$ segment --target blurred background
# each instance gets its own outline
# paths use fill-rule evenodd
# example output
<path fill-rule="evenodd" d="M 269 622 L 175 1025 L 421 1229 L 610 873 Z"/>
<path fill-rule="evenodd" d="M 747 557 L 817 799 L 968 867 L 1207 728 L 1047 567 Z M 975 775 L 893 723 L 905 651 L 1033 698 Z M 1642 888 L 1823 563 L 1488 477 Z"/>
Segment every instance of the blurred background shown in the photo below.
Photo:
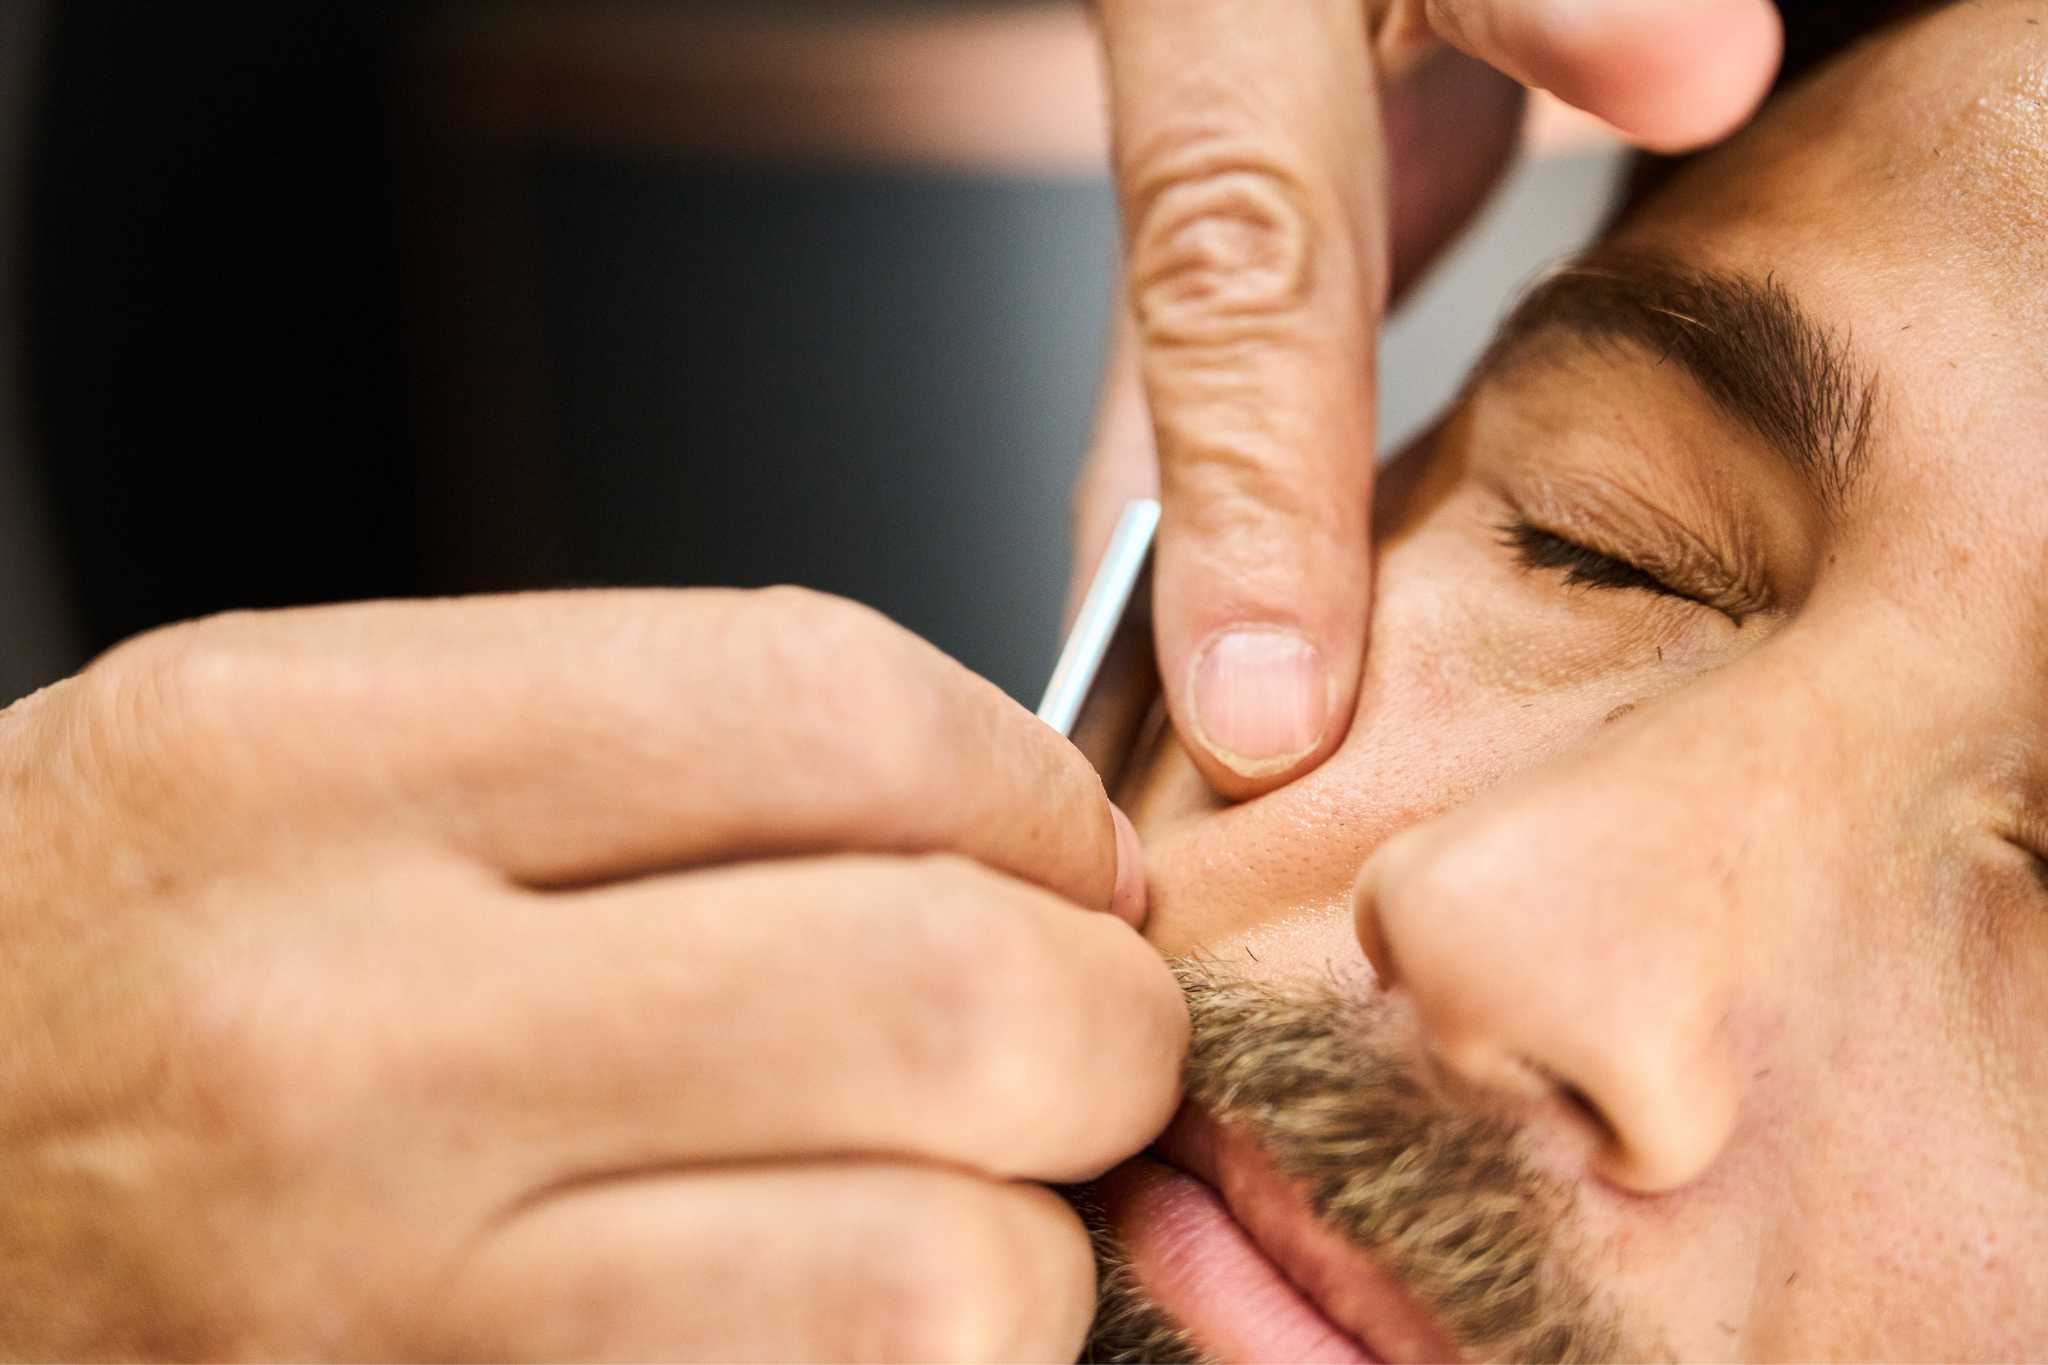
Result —
<path fill-rule="evenodd" d="M 1089 430 L 1112 282 L 1115 233 L 1094 42 L 1079 4 L 575 0 L 489 3 L 275 0 L 265 8 L 172 6 L 157 0 L 0 1 L 0 702 L 65 674 L 114 641 L 155 624 L 231 607 L 573 585 L 806 583 L 874 603 L 1029 702 L 1057 649 L 1069 487 Z M 1411 301 L 1383 347 L 1382 450 L 1393 447 L 1442 405 L 1518 284 L 1592 231 L 1620 165 L 1612 146 L 1553 110 L 1538 110 L 1526 156 L 1501 199 Z"/>

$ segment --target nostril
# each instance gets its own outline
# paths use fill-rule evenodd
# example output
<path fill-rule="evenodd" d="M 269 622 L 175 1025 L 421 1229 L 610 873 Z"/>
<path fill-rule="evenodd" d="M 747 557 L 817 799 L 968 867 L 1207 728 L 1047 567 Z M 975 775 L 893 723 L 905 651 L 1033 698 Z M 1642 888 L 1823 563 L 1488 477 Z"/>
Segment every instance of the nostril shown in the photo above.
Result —
<path fill-rule="evenodd" d="M 1584 1123 L 1603 1149 L 1611 1149 L 1619 1144 L 1620 1136 L 1617 1129 L 1604 1112 L 1587 1093 L 1575 1084 L 1560 1080 L 1556 1086 L 1555 1092 L 1561 1104 L 1578 1120 Z"/>
<path fill-rule="evenodd" d="M 1547 1159 L 1629 1194 L 1668 1193 L 1709 1170 L 1734 1129 L 1743 1089 L 1729 1067 L 1728 1025 L 1733 956 L 1722 928 L 1732 921 L 1715 906 L 1677 915 L 1644 915 L 1640 899 L 1675 852 L 1661 840 L 1616 863 L 1603 805 L 1559 799 L 1548 788 L 1488 800 L 1406 830 L 1377 848 L 1354 886 L 1355 934 L 1385 993 L 1407 1004 L 1431 1081 L 1441 1081 L 1446 1095 L 1527 1123 Z M 1602 824 L 1598 840 L 1583 842 L 1580 823 Z"/>
<path fill-rule="evenodd" d="M 1609 1138 L 1595 1162 L 1596 1170 L 1607 1183 L 1637 1195 L 1668 1193 L 1698 1180 L 1714 1163 L 1733 1133 L 1740 1106 L 1740 1093 L 1728 1083 L 1722 1067 L 1712 1058 L 1676 1065 L 1667 1057 L 1654 1059 L 1614 1078 L 1604 1093 L 1612 1102 L 1600 1110 L 1608 1119 Z"/>
<path fill-rule="evenodd" d="M 1355 938 L 1374 976 L 1377 989 L 1390 992 L 1398 983 L 1399 978 L 1382 925 L 1372 881 L 1371 865 L 1354 888 L 1353 914 Z"/>
<path fill-rule="evenodd" d="M 1639 1194 L 1663 1187 L 1670 1179 L 1660 1152 L 1644 1152 L 1640 1139 L 1648 1134 L 1630 1131 L 1594 1093 L 1530 1053 L 1497 1053 L 1495 1063 L 1484 1073 L 1445 1058 L 1443 1064 L 1499 1101 L 1527 1105 L 1523 1113 L 1568 1142 L 1575 1164 L 1581 1161 L 1617 1187 Z"/>
<path fill-rule="evenodd" d="M 1565 1109 L 1573 1118 L 1583 1122 L 1599 1139 L 1603 1145 L 1613 1143 L 1618 1130 L 1591 1095 L 1577 1083 L 1530 1053 L 1519 1053 L 1516 1060 L 1538 1079 L 1545 1096 Z"/>
<path fill-rule="evenodd" d="M 1582 1130 L 1594 1151 L 1614 1151 L 1620 1144 L 1620 1131 L 1605 1111 L 1585 1089 L 1533 1055 L 1522 1053 L 1515 1056 L 1515 1063 L 1530 1079 L 1530 1085 L 1541 1101 L 1556 1106 L 1568 1123 Z"/>
<path fill-rule="evenodd" d="M 1415 868 L 1425 863 L 1427 825 L 1401 832 L 1380 845 L 1361 870 L 1352 887 L 1352 902 L 1355 936 L 1382 990 L 1390 990 L 1403 983 L 1401 965 L 1397 960 L 1386 919 L 1398 897 L 1417 895 Z"/>
<path fill-rule="evenodd" d="M 1421 1053 L 1444 1092 L 1468 1096 L 1471 1103 L 1486 1108 L 1528 1110 L 1550 1103 L 1559 1092 L 1555 1076 L 1530 1057 L 1501 1047 L 1482 1034 L 1459 1034 L 1446 1029 L 1440 1019 L 1432 1025 L 1425 1017 Z"/>

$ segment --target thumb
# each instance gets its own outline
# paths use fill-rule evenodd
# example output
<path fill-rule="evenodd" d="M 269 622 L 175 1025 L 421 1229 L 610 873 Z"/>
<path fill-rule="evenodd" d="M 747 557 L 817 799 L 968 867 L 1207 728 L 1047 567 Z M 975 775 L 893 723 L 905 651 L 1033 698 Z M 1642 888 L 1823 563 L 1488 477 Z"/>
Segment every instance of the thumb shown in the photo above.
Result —
<path fill-rule="evenodd" d="M 1644 147 L 1673 153 L 1717 141 L 1748 119 L 1767 93 L 1782 54 L 1783 32 L 1779 14 L 1767 0 L 1425 0 L 1429 23 L 1446 41 L 1532 87 L 1548 90 L 1568 103 L 1600 117 Z"/>

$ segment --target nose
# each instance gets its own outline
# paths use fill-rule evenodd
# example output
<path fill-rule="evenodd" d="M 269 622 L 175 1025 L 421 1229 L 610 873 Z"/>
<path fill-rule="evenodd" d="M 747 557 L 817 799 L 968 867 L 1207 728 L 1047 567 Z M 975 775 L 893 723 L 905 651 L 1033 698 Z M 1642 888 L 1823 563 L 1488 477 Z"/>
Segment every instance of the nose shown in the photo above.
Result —
<path fill-rule="evenodd" d="M 1750 784 L 1717 815 L 1700 782 L 1675 782 L 1668 752 L 1648 764 L 1639 744 L 1604 744 L 1389 841 L 1370 860 L 1357 886 L 1356 931 L 1384 986 L 1411 997 L 1433 1059 L 1466 1086 L 1571 1127 L 1594 1172 L 1621 1188 L 1644 1194 L 1676 1189 L 1702 1176 L 1728 1143 L 1742 1100 L 1730 1025 L 1744 922 L 1760 880 L 1743 872 L 1741 851 L 1756 847 L 1755 823 L 1773 803 Z"/>

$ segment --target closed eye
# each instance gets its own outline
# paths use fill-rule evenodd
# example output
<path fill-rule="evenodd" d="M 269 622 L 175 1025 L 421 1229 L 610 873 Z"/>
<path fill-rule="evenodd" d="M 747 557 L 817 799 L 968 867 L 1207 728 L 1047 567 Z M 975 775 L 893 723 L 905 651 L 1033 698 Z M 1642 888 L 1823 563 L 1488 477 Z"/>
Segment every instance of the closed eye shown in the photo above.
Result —
<path fill-rule="evenodd" d="M 1673 588 L 1647 570 L 1519 519 L 1501 526 L 1502 543 L 1513 551 L 1519 562 L 1528 568 L 1563 572 L 1565 585 L 1617 590 L 1637 590 L 1690 601 L 1699 600 Z"/>

